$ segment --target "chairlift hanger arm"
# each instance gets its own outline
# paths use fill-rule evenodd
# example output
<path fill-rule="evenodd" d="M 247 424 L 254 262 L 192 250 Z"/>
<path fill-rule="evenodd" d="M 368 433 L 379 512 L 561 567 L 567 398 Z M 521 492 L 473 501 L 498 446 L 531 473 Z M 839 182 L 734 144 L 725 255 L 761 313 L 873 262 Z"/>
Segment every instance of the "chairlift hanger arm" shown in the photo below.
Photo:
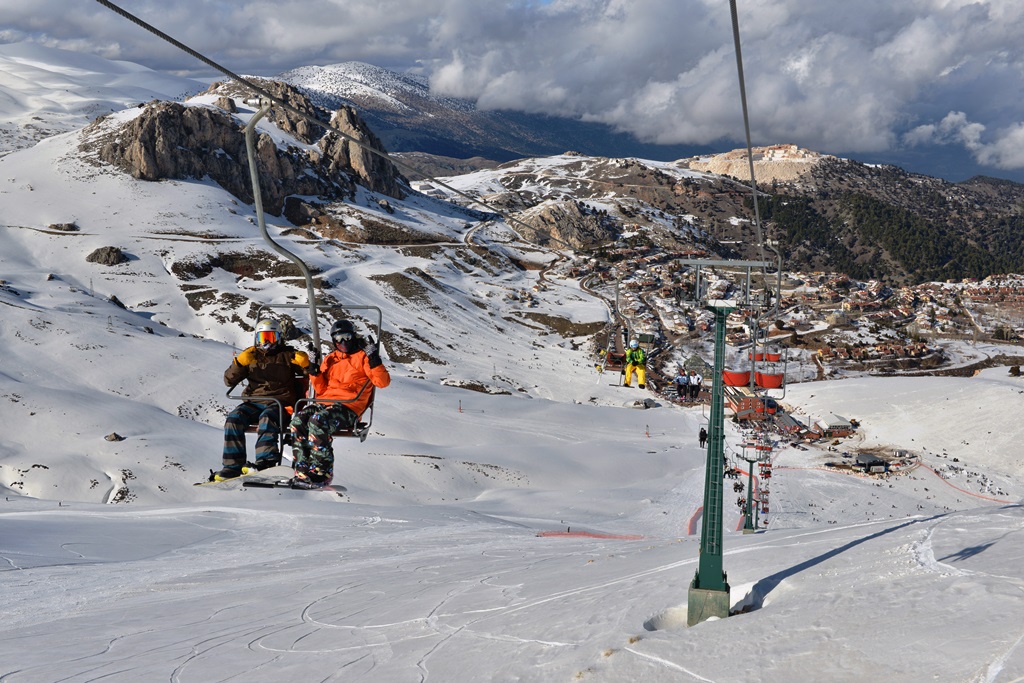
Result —
<path fill-rule="evenodd" d="M 257 159 L 254 140 L 255 125 L 270 111 L 270 101 L 263 99 L 259 102 L 259 107 L 256 113 L 250 119 L 245 128 L 245 138 L 250 175 L 259 229 L 264 240 L 276 252 L 292 261 L 300 270 L 303 275 L 306 285 L 308 306 L 311 320 L 316 321 L 316 296 L 312 276 L 305 262 L 298 256 L 277 243 L 270 235 L 267 229 L 264 215 L 258 170 L 256 164 Z M 314 336 L 315 348 L 319 349 L 319 333 L 318 326 L 314 323 L 312 332 Z"/>

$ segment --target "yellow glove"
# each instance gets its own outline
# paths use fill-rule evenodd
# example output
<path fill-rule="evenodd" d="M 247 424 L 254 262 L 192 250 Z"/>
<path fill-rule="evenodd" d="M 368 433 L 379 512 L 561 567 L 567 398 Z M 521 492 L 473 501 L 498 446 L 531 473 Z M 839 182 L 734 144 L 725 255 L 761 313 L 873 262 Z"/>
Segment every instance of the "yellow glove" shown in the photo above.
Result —
<path fill-rule="evenodd" d="M 309 357 L 305 352 L 299 351 L 295 351 L 293 356 L 292 363 L 304 369 L 310 366 L 310 362 Z"/>
<path fill-rule="evenodd" d="M 235 358 L 235 362 L 242 366 L 252 366 L 256 361 L 254 347 L 250 347 L 239 353 Z"/>

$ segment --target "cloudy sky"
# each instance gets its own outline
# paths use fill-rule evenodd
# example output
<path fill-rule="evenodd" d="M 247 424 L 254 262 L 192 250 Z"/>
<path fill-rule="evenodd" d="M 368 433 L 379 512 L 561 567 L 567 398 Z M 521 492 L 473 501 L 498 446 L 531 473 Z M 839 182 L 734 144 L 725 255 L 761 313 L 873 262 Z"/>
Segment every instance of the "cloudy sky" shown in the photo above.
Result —
<path fill-rule="evenodd" d="M 357 60 L 399 70 L 414 68 L 429 76 L 437 93 L 475 99 L 481 108 L 505 108 L 583 118 L 630 131 L 646 142 L 728 146 L 744 139 L 728 0 L 193 0 L 122 0 L 117 4 L 234 71 L 271 76 L 296 66 Z M 956 180 L 978 173 L 1024 180 L 1024 56 L 1020 36 L 1024 26 L 1024 3 L 1019 0 L 737 0 L 753 143 L 793 142 L 807 148 L 869 161 L 885 161 Z M 92 0 L 5 0 L 0 8 L 0 43 L 28 41 L 140 63 L 156 69 L 199 75 L 205 66 Z"/>

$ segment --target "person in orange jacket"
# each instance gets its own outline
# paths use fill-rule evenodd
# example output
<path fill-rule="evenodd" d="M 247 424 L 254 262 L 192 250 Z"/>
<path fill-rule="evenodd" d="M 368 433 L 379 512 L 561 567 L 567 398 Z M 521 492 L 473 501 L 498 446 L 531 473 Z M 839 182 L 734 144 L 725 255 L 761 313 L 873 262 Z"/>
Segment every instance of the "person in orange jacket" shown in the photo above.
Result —
<path fill-rule="evenodd" d="M 290 426 L 296 482 L 319 486 L 327 485 L 332 480 L 334 459 L 332 435 L 336 430 L 353 428 L 369 404 L 372 387 L 385 388 L 390 384 L 390 374 L 383 365 L 377 345 L 371 337 L 365 342 L 357 335 L 353 322 L 346 320 L 337 320 L 331 328 L 331 338 L 335 350 L 325 357 L 318 368 L 310 371 L 311 383 L 316 399 L 340 401 L 345 403 L 309 403 L 294 414 Z"/>

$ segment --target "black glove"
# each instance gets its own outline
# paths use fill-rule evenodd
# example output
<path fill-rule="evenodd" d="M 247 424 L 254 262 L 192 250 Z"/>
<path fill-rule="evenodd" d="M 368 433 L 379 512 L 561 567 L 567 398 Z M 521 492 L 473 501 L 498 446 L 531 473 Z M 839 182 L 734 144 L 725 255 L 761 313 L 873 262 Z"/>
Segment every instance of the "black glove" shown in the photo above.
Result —
<path fill-rule="evenodd" d="M 373 336 L 368 336 L 363 350 L 367 357 L 368 362 L 371 369 L 378 367 L 383 364 L 379 354 L 379 350 Z"/>
<path fill-rule="evenodd" d="M 319 364 L 311 363 L 307 369 L 308 375 L 312 376 L 316 376 L 320 374 L 320 369 Z"/>
<path fill-rule="evenodd" d="M 622 368 L 620 372 L 621 375 L 625 375 L 625 368 Z"/>

